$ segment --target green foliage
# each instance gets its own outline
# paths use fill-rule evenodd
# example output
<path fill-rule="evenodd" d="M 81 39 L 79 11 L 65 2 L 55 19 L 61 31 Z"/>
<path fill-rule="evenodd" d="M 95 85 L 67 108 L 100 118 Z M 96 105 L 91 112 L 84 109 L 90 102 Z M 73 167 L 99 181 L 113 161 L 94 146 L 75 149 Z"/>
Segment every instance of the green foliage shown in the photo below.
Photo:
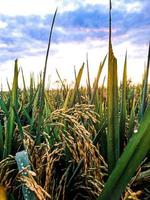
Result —
<path fill-rule="evenodd" d="M 7 131 L 5 136 L 4 151 L 3 156 L 4 158 L 11 153 L 12 147 L 13 136 L 15 119 L 14 108 L 17 110 L 18 98 L 18 62 L 16 59 L 15 64 L 14 73 L 13 84 L 11 94 L 11 98 L 9 110 L 9 114 L 7 124 Z"/>
<path fill-rule="evenodd" d="M 111 200 L 119 200 L 122 193 L 131 179 L 134 175 L 138 167 L 145 157 L 146 155 L 150 150 L 150 133 L 149 135 L 150 129 L 150 122 L 149 118 L 150 114 L 150 107 L 145 114 L 140 126 L 139 129 L 138 133 L 133 136 L 130 140 L 123 153 L 117 163 L 116 166 L 113 171 L 105 185 L 104 189 L 102 193 L 97 200 L 108 200 L 111 196 Z"/>

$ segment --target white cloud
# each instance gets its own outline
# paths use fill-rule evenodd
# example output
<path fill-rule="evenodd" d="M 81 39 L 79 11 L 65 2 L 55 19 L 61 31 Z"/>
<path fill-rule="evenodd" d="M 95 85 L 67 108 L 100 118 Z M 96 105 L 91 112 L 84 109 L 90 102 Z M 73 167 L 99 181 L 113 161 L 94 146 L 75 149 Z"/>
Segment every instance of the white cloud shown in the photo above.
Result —
<path fill-rule="evenodd" d="M 141 11 L 143 7 L 143 2 L 136 1 L 132 2 L 122 1 L 120 0 L 116 0 L 114 3 L 113 7 L 114 9 L 124 11 L 128 13 L 137 13 Z"/>
<path fill-rule="evenodd" d="M 4 43 L 0 43 L 0 48 L 6 48 L 8 46 Z"/>
<path fill-rule="evenodd" d="M 143 7 L 143 3 L 142 1 L 140 2 L 135 0 L 134 2 L 129 2 L 126 0 L 113 0 L 112 3 L 112 8 L 115 10 L 125 11 L 129 13 L 141 12 L 139 11 L 141 11 Z M 109 3 L 109 1 L 107 0 L 108 1 L 102 0 L 85 0 L 81 2 L 85 5 L 89 4 L 90 5 L 100 5 L 104 7 L 102 8 L 108 9 Z"/>
<path fill-rule="evenodd" d="M 126 8 L 127 12 L 131 13 L 132 12 L 140 12 L 142 8 L 142 5 L 144 5 L 140 2 L 134 2 L 132 3 L 128 3 L 126 6 Z"/>
<path fill-rule="evenodd" d="M 86 4 L 96 5 L 97 4 L 108 6 L 109 5 L 109 1 L 101 0 L 83 0 L 83 3 Z"/>
<path fill-rule="evenodd" d="M 0 21 L 0 29 L 5 29 L 7 27 L 7 23 L 2 21 Z"/>
<path fill-rule="evenodd" d="M 66 1 L 62 1 L 62 2 L 59 6 L 59 12 L 64 12 L 77 10 L 75 9 L 79 8 L 79 4 L 80 5 L 78 2 L 74 1 L 70 1 L 66 3 L 64 2 Z"/>
<path fill-rule="evenodd" d="M 77 3 L 69 1 L 68 0 L 66 4 L 66 1 L 60 0 L 22 0 L 1 0 L 0 3 L 0 14 L 3 14 L 11 16 L 22 15 L 20 16 L 35 15 L 39 15 L 43 16 L 47 14 L 54 13 L 56 7 L 59 7 L 59 12 L 64 12 L 69 10 L 73 10 L 77 8 Z"/>
<path fill-rule="evenodd" d="M 87 4 L 92 5 L 100 5 L 107 9 L 109 5 L 109 1 L 101 0 L 74 0 L 70 1 L 66 0 L 27 0 L 26 1 L 16 0 L 11 1 L 9 0 L 1 0 L 0 3 L 0 14 L 3 14 L 11 16 L 22 15 L 39 15 L 43 16 L 47 14 L 54 13 L 55 10 L 58 5 L 59 9 L 59 12 L 63 12 L 70 11 L 77 9 L 80 5 L 82 5 L 86 6 Z M 136 1 L 132 2 L 128 2 L 120 0 L 114 0 L 113 3 L 113 8 L 123 10 L 127 12 L 138 12 L 141 10 L 142 6 L 142 2 Z"/>
<path fill-rule="evenodd" d="M 1 0 L 0 3 L 0 12 L 1 14 L 12 15 L 29 15 L 36 14 L 43 15 L 54 11 L 56 7 L 60 2 L 60 0 L 54 1 L 56 0 L 28 0 L 24 1 L 16 0 L 11 1 L 9 0 Z"/>

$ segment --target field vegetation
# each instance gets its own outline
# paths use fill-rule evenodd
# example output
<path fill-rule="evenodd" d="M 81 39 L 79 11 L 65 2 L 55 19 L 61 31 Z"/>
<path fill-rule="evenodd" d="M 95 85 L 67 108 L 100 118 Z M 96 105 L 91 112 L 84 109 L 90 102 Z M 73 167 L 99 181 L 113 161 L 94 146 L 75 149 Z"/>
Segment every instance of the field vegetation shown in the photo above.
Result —
<path fill-rule="evenodd" d="M 88 59 L 81 67 L 79 72 L 75 72 L 75 83 L 72 89 L 61 79 L 61 75 L 57 72 L 60 81 L 61 87 L 57 89 L 49 90 L 45 90 L 45 82 L 47 65 L 55 19 L 57 14 L 57 9 L 54 15 L 51 28 L 43 73 L 40 77 L 39 82 L 35 83 L 34 75 L 30 77 L 30 86 L 27 87 L 23 71 L 18 68 L 18 60 L 15 61 L 13 82 L 12 86 L 8 85 L 9 91 L 0 91 L 0 200 L 10 199 L 27 200 L 35 199 L 42 200 L 108 200 L 131 199 L 136 200 L 141 199 L 146 200 L 150 199 L 150 113 L 148 76 L 149 72 L 150 58 L 150 44 L 148 50 L 147 65 L 143 74 L 143 82 L 135 86 L 127 77 L 128 63 L 127 52 L 124 61 L 124 66 L 122 82 L 118 85 L 117 60 L 113 52 L 113 48 L 111 38 L 111 3 L 110 1 L 109 20 L 109 40 L 108 55 L 102 59 L 96 75 L 94 83 L 91 83 L 90 78 Z M 108 72 L 107 89 L 105 86 L 105 77 L 102 85 L 99 85 L 101 74 L 106 62 L 108 59 Z M 87 71 L 87 83 L 86 87 L 79 87 L 84 69 Z M 19 89 L 18 84 L 18 74 L 22 73 L 23 89 Z"/>

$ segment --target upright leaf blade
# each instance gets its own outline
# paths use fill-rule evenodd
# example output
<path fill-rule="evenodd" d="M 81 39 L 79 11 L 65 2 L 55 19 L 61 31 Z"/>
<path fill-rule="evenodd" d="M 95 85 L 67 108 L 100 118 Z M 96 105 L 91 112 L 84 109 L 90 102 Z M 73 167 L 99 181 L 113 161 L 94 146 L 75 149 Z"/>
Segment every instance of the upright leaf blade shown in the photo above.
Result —
<path fill-rule="evenodd" d="M 142 90 L 142 97 L 140 109 L 139 116 L 139 121 L 143 118 L 145 110 L 146 110 L 147 104 L 148 89 L 148 77 L 149 73 L 150 61 L 150 42 L 149 44 L 148 57 L 147 64 L 146 73 L 144 75 L 144 82 Z"/>
<path fill-rule="evenodd" d="M 39 105 L 40 103 L 39 107 L 39 111 L 38 124 L 37 130 L 36 143 L 39 144 L 40 140 L 40 133 L 43 122 L 43 118 L 44 102 L 44 96 L 45 82 L 46 76 L 47 66 L 49 53 L 51 45 L 52 34 L 55 21 L 57 12 L 57 8 L 54 14 L 51 27 L 49 37 L 48 45 L 46 55 L 44 68 L 43 75 L 42 83 L 40 92 L 41 94 L 40 93 Z"/>
<path fill-rule="evenodd" d="M 76 78 L 76 80 L 74 88 L 72 94 L 70 98 L 70 102 L 69 103 L 70 107 L 73 105 L 75 100 L 76 94 L 80 84 L 83 72 L 84 66 L 84 62 L 82 66 L 80 69 Z"/>
<path fill-rule="evenodd" d="M 86 58 L 87 68 L 87 92 L 88 90 L 89 99 L 91 99 L 91 92 L 92 94 L 91 90 L 91 86 L 90 77 L 89 66 L 88 53 L 87 54 Z"/>
<path fill-rule="evenodd" d="M 124 66 L 123 74 L 122 89 L 121 103 L 120 116 L 120 151 L 122 152 L 125 145 L 125 136 L 126 120 L 126 105 L 127 89 L 127 53 L 126 51 Z"/>
<path fill-rule="evenodd" d="M 113 170 L 113 169 L 119 157 L 120 151 L 120 143 L 118 121 L 118 87 L 117 68 L 117 60 L 114 55 L 113 52 L 111 38 L 111 2 L 110 2 L 109 21 L 109 48 L 108 67 L 108 76 L 107 91 L 108 111 L 108 123 L 107 142 L 107 154 L 109 173 Z"/>
<path fill-rule="evenodd" d="M 98 89 L 98 84 L 102 70 L 104 66 L 107 56 L 107 54 L 104 58 L 103 62 L 101 63 L 100 64 L 98 71 L 97 76 L 93 85 L 93 91 L 91 99 L 91 105 L 93 103 L 94 97 L 95 95 L 96 97 L 96 93 Z"/>

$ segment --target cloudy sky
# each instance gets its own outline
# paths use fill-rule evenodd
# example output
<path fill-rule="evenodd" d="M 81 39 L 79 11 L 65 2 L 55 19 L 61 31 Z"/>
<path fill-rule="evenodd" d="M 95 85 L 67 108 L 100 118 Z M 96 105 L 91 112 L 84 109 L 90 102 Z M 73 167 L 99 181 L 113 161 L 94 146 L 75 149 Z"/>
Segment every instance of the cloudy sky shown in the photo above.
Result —
<path fill-rule="evenodd" d="M 108 10 L 109 0 L 25 0 L 0 0 L 0 80 L 5 86 L 6 80 L 6 76 L 11 83 L 13 70 L 14 61 L 17 57 L 19 60 L 19 66 L 22 67 L 27 81 L 28 82 L 30 73 L 33 72 L 37 75 L 43 68 L 51 21 L 56 8 L 58 5 L 58 12 L 53 33 L 51 50 L 48 65 L 48 75 L 50 75 L 51 81 L 51 86 L 58 78 L 56 72 L 57 67 L 62 79 L 66 79 L 70 82 L 74 80 L 74 66 L 78 70 L 86 59 L 86 55 L 88 51 L 91 77 L 92 80 L 97 72 L 99 64 L 107 53 L 108 49 Z M 118 69 L 119 77 L 121 77 L 125 52 L 128 51 L 128 75 L 136 82 L 141 81 L 144 65 L 146 62 L 150 31 L 150 7 L 149 0 L 112 0 L 113 7 L 112 18 L 112 38 L 115 54 L 118 59 Z M 106 65 L 102 75 L 106 75 L 107 64 Z M 84 80 L 86 76 L 86 69 L 85 72 Z"/>

